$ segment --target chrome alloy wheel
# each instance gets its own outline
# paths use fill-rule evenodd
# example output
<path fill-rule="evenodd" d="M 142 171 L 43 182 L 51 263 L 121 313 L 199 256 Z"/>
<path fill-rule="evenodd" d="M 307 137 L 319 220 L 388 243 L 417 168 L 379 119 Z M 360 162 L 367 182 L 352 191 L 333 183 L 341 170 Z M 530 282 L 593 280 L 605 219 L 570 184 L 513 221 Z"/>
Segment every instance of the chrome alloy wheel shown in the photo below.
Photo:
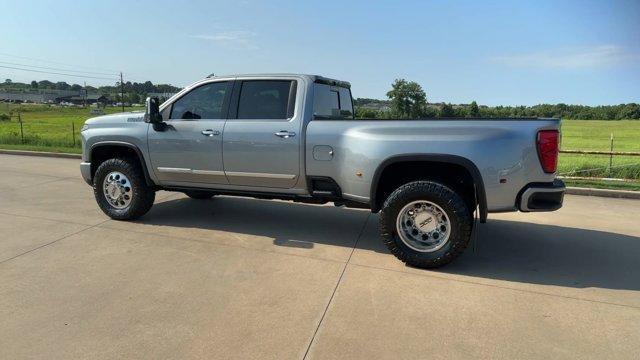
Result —
<path fill-rule="evenodd" d="M 128 178 L 123 173 L 116 171 L 108 173 L 103 182 L 103 191 L 106 199 L 110 205 L 117 209 L 124 209 L 128 207 L 132 200 L 133 193 L 131 184 Z"/>
<path fill-rule="evenodd" d="M 408 204 L 401 209 L 397 217 L 396 224 L 396 229 L 399 236 L 405 245 L 414 250 L 420 252 L 431 252 L 436 251 L 443 247 L 447 242 L 449 238 L 451 229 L 451 223 L 445 211 L 436 204 L 429 201 L 419 200 Z"/>

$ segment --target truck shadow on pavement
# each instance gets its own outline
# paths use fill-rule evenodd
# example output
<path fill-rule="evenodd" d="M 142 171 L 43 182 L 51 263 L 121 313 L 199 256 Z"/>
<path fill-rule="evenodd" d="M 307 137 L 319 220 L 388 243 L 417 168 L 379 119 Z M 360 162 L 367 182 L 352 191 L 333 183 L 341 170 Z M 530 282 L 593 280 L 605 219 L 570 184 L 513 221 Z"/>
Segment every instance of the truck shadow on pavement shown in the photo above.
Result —
<path fill-rule="evenodd" d="M 611 289 L 640 290 L 640 272 L 638 272 L 638 260 L 640 256 L 640 237 L 601 231 L 533 223 L 493 219 L 489 219 L 487 223 L 480 226 L 478 235 L 475 241 L 459 259 L 441 270 L 444 272 L 493 279 L 535 284 L 580 288 L 594 287 Z"/>
<path fill-rule="evenodd" d="M 436 272 L 526 283 L 582 288 L 592 287 L 613 289 L 640 290 L 640 273 L 637 268 L 640 257 L 640 237 L 600 231 L 505 220 L 489 219 L 488 223 L 480 225 L 478 235 L 459 259 Z M 377 257 L 368 257 L 371 266 L 382 267 L 391 262 L 397 267 L 399 261 L 391 256 L 377 235 L 377 215 L 362 210 L 243 198 L 217 197 L 212 200 L 203 201 L 181 198 L 156 203 L 150 213 L 136 222 L 150 225 L 175 227 L 203 231 L 220 231 L 272 238 L 274 246 L 294 247 L 313 251 L 314 246 L 319 244 L 353 248 L 357 241 L 357 250 L 373 252 Z"/>

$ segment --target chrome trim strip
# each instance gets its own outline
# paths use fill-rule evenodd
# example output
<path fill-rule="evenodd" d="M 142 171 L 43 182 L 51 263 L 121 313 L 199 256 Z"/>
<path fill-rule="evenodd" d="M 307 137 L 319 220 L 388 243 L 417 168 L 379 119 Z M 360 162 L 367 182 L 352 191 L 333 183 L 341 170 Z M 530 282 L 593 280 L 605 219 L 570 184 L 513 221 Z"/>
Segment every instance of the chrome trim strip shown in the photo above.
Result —
<path fill-rule="evenodd" d="M 186 168 L 181 168 L 161 167 L 156 168 L 159 172 L 168 173 L 192 174 L 201 175 L 220 176 L 224 176 L 224 171 L 204 170 L 194 170 Z"/>
<path fill-rule="evenodd" d="M 193 174 L 205 175 L 224 176 L 224 172 L 222 171 L 204 170 L 195 170 L 195 169 L 191 171 Z"/>
<path fill-rule="evenodd" d="M 239 172 L 226 172 L 227 177 L 228 176 L 247 177 L 262 178 L 283 179 L 294 179 L 298 176 L 297 175 L 287 174 L 281 174 L 261 173 Z"/>
<path fill-rule="evenodd" d="M 157 169 L 159 172 L 178 173 L 190 173 L 191 171 L 191 169 L 185 168 L 181 168 L 161 167 L 157 167 Z"/>

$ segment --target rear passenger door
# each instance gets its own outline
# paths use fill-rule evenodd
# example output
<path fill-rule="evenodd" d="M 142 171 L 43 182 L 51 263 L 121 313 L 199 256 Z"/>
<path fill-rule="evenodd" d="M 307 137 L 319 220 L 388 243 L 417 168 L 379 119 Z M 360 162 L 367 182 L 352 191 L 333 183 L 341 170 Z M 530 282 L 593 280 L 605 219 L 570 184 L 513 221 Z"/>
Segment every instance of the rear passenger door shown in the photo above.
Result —
<path fill-rule="evenodd" d="M 229 117 L 225 125 L 223 137 L 223 152 L 224 170 L 230 184 L 259 187 L 288 188 L 294 187 L 300 174 L 300 127 L 302 116 L 301 111 L 296 111 L 296 100 L 298 89 L 297 80 L 281 79 L 283 80 L 238 80 L 234 88 L 230 105 Z"/>

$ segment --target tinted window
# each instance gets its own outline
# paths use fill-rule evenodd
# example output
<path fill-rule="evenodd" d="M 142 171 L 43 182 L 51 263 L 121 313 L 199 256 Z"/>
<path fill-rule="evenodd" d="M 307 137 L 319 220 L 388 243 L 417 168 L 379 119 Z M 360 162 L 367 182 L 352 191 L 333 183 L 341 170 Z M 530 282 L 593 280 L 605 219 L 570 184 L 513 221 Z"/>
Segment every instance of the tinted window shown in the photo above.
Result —
<path fill-rule="evenodd" d="M 287 117 L 292 81 L 243 81 L 240 93 L 237 119 L 286 119 Z M 295 101 L 294 97 L 291 101 Z"/>
<path fill-rule="evenodd" d="M 222 113 L 224 100 L 227 92 L 227 82 L 217 82 L 203 85 L 191 91 L 182 97 L 173 104 L 170 119 L 221 119 L 225 117 Z"/>
<path fill-rule="evenodd" d="M 341 87 L 337 89 L 339 89 L 340 99 L 340 113 L 342 117 L 347 118 L 353 118 L 353 111 L 351 95 L 350 89 Z"/>
<path fill-rule="evenodd" d="M 338 87 L 334 87 L 324 84 L 315 84 L 314 101 L 314 118 L 337 119 L 349 119 L 353 117 L 353 113 L 350 90 L 346 88 Z"/>

